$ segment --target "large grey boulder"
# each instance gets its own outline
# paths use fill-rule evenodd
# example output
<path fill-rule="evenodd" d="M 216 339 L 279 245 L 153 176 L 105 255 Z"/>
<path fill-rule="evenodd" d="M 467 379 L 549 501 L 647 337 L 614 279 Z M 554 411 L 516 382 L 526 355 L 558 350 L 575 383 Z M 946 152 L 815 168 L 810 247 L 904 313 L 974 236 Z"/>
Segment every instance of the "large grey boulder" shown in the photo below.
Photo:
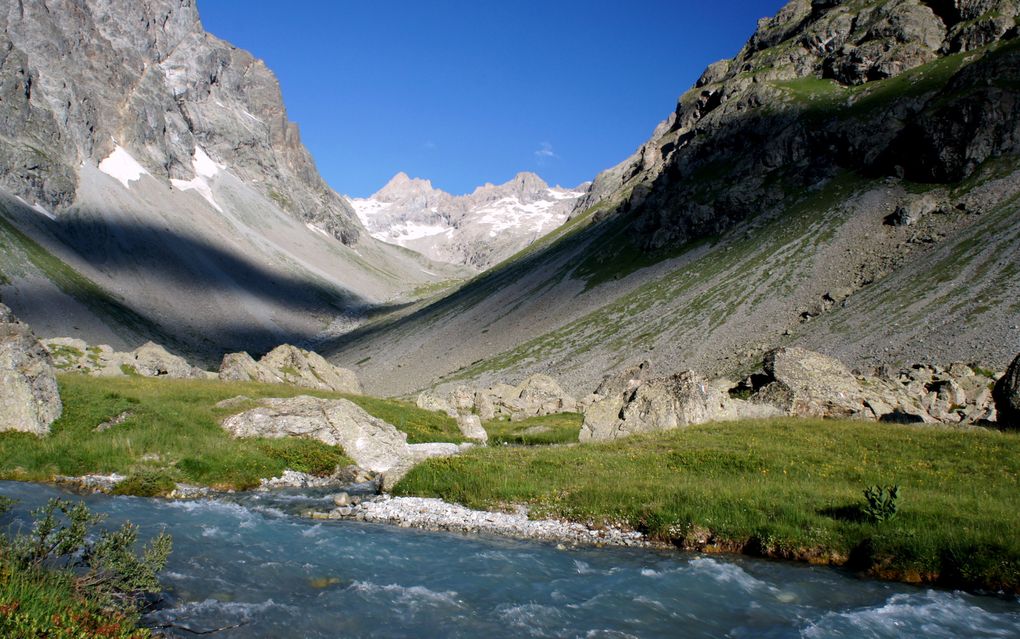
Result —
<path fill-rule="evenodd" d="M 838 360 L 803 348 L 793 347 L 776 349 L 766 354 L 763 363 L 765 374 L 771 381 L 756 392 L 753 398 L 757 403 L 772 404 L 792 416 L 829 418 L 867 417 L 869 412 L 865 404 L 865 393 L 855 376 Z"/>
<path fill-rule="evenodd" d="M 205 378 L 205 371 L 192 366 L 182 357 L 172 354 L 159 344 L 149 341 L 123 357 L 124 362 L 135 374 L 146 377 L 166 377 L 178 379 L 197 378 Z"/>
<path fill-rule="evenodd" d="M 516 401 L 512 400 L 511 406 L 519 409 L 512 414 L 512 419 L 523 419 L 534 416 L 541 416 L 569 412 L 574 412 L 578 409 L 576 400 L 564 391 L 555 380 L 544 374 L 535 374 L 528 377 L 515 388 Z"/>
<path fill-rule="evenodd" d="M 220 367 L 219 378 L 225 381 L 254 381 L 266 383 L 283 383 L 308 388 L 354 394 L 361 394 L 362 388 L 359 380 L 353 371 L 335 366 L 316 353 L 287 344 L 275 348 L 264 356 L 257 362 L 246 353 L 231 353 L 224 356 Z"/>
<path fill-rule="evenodd" d="M 580 441 L 605 441 L 640 433 L 670 430 L 690 425 L 716 421 L 771 417 L 781 414 L 777 408 L 730 397 L 727 389 L 733 385 L 724 380 L 708 381 L 690 370 L 663 378 L 637 380 L 630 376 L 632 371 L 625 371 L 623 375 L 614 376 L 599 386 L 601 390 L 619 391 L 612 395 L 602 396 L 588 407 L 584 414 L 584 421 L 579 436 Z M 635 383 L 622 384 L 627 377 Z"/>
<path fill-rule="evenodd" d="M 266 367 L 261 366 L 246 352 L 239 352 L 235 353 L 228 353 L 223 356 L 219 370 L 218 377 L 221 381 L 243 382 L 252 381 L 266 383 L 283 383 L 282 379 Z"/>
<path fill-rule="evenodd" d="M 0 407 L 0 431 L 16 431 L 45 435 L 49 433 L 50 426 L 62 413 L 62 405 L 56 381 L 53 363 L 48 352 L 36 338 L 27 325 L 17 320 L 7 306 L 0 304 Z"/>
<path fill-rule="evenodd" d="M 1006 427 L 1020 429 L 1020 353 L 1009 366 L 1004 374 L 996 383 L 993 390 L 993 394 L 999 425 Z"/>
<path fill-rule="evenodd" d="M 266 438 L 300 437 L 318 440 L 329 445 L 339 446 L 361 467 L 376 472 L 384 472 L 402 463 L 411 453 L 406 440 L 407 436 L 386 422 L 369 414 L 352 402 L 345 399 L 333 400 L 304 396 L 289 398 L 273 398 L 262 400 L 262 406 L 228 417 L 220 425 L 234 437 L 245 438 L 257 437 Z"/>

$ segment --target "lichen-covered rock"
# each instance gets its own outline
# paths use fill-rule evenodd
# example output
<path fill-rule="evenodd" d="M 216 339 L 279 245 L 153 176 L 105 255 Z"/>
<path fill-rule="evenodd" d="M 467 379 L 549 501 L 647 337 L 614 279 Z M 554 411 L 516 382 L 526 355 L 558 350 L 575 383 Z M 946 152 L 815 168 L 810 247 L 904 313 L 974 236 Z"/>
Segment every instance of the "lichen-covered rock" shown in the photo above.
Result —
<path fill-rule="evenodd" d="M 166 377 L 178 379 L 197 378 L 205 378 L 205 372 L 191 365 L 182 357 L 172 354 L 159 344 L 149 341 L 128 354 L 124 359 L 124 363 L 135 374 L 146 377 Z"/>
<path fill-rule="evenodd" d="M 425 410 L 445 413 L 451 416 L 456 416 L 456 411 L 450 406 L 449 402 L 431 391 L 424 391 L 418 394 L 416 401 L 417 407 Z"/>
<path fill-rule="evenodd" d="M 267 438 L 302 437 L 341 447 L 359 466 L 375 472 L 383 472 L 400 463 L 411 454 L 404 434 L 388 423 L 369 414 L 355 404 L 346 399 L 332 400 L 304 396 L 289 398 L 273 398 L 262 400 L 262 406 L 225 418 L 221 427 L 235 437 L 243 438 L 256 437 Z"/>
<path fill-rule="evenodd" d="M 1009 366 L 1004 374 L 995 384 L 993 393 L 998 423 L 1003 427 L 1020 429 L 1020 353 Z"/>
<path fill-rule="evenodd" d="M 776 349 L 766 354 L 763 363 L 765 373 L 770 381 L 755 393 L 753 399 L 757 402 L 776 406 L 792 416 L 832 418 L 862 417 L 866 416 L 865 394 L 859 382 L 843 364 L 833 358 L 797 347 Z"/>
<path fill-rule="evenodd" d="M 259 364 L 269 369 L 286 383 L 304 387 L 358 394 L 362 392 L 361 384 L 353 371 L 334 366 L 317 353 L 286 344 L 275 348 L 259 360 Z"/>
<path fill-rule="evenodd" d="M 17 320 L 9 308 L 0 303 L 0 407 L 0 431 L 16 431 L 45 435 L 49 433 L 50 426 L 62 413 L 62 405 L 56 381 L 53 363 L 48 352 L 36 338 L 27 325 Z"/>

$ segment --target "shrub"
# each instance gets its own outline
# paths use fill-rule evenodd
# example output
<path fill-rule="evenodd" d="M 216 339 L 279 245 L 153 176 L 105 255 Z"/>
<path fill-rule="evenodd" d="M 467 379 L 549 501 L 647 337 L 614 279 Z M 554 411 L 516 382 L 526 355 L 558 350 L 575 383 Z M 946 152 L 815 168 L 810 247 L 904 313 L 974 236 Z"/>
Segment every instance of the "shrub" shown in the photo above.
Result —
<path fill-rule="evenodd" d="M 897 513 L 897 502 L 899 495 L 899 485 L 886 486 L 872 485 L 863 490 L 866 503 L 863 509 L 864 515 L 873 522 L 878 523 L 893 519 Z"/>
<path fill-rule="evenodd" d="M 114 487 L 112 493 L 118 495 L 131 495 L 145 497 L 153 497 L 166 496 L 176 488 L 176 483 L 172 477 L 165 472 L 148 470 L 133 473 Z"/>

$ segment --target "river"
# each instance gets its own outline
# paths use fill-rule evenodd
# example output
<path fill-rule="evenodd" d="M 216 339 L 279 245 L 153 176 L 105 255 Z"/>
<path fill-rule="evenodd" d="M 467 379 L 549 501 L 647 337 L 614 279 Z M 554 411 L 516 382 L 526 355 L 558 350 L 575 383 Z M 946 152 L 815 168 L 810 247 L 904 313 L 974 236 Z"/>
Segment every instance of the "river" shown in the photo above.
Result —
<path fill-rule="evenodd" d="M 165 528 L 174 537 L 174 552 L 161 579 L 168 592 L 157 608 L 142 620 L 148 625 L 176 625 L 170 636 L 187 637 L 216 628 L 239 625 L 210 636 L 239 638 L 326 637 L 582 637 L 586 638 L 717 637 L 1020 637 L 1020 600 L 981 596 L 858 579 L 838 570 L 733 557 L 706 556 L 610 548 L 559 549 L 550 544 L 427 532 L 347 521 L 314 522 L 295 515 L 323 495 L 288 491 L 270 494 L 242 494 L 221 500 L 169 501 L 96 495 L 82 498 L 96 511 L 108 513 L 111 527 L 127 519 L 139 525 L 144 539 Z M 49 486 L 0 481 L 0 494 L 20 500 L 15 510 L 6 516 L 2 525 L 16 529 L 29 510 L 66 493 Z"/>

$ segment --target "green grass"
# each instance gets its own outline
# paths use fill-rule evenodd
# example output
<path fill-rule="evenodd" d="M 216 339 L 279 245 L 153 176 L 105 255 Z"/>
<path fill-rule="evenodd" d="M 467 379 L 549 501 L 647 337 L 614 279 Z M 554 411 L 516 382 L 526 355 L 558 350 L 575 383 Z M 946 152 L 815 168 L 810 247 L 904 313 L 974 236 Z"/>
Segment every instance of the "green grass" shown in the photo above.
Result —
<path fill-rule="evenodd" d="M 414 469 L 396 488 L 398 494 L 440 497 L 476 508 L 499 509 L 518 502 L 530 505 L 533 516 L 555 516 L 596 523 L 622 523 L 682 546 L 721 551 L 735 551 L 848 566 L 876 576 L 916 582 L 938 582 L 958 586 L 1020 592 L 1020 437 L 1016 434 L 849 422 L 785 419 L 706 425 L 608 443 L 537 448 L 509 447 L 478 448 L 459 457 L 428 461 Z M 899 517 L 879 525 L 863 520 L 860 510 L 866 486 L 901 485 Z M 693 539 L 706 530 L 712 534 L 707 546 Z"/>
<path fill-rule="evenodd" d="M 367 412 L 393 425 L 398 429 L 408 434 L 408 443 L 448 442 L 459 443 L 467 441 L 463 436 L 455 420 L 444 413 L 424 410 L 411 403 L 392 399 L 382 399 L 366 396 L 350 396 L 351 401 L 355 402 Z"/>
<path fill-rule="evenodd" d="M 115 472 L 130 477 L 121 491 L 148 495 L 165 494 L 175 481 L 235 490 L 254 487 L 259 479 L 277 476 L 286 468 L 321 475 L 353 462 L 338 448 L 308 439 L 233 439 L 218 425 L 221 419 L 250 406 L 216 409 L 215 403 L 241 394 L 252 398 L 293 396 L 303 394 L 325 397 L 346 397 L 374 415 L 407 432 L 411 441 L 463 441 L 455 422 L 409 405 L 360 396 L 346 396 L 287 386 L 246 383 L 226 383 L 215 380 L 174 380 L 137 377 L 101 378 L 67 374 L 58 377 L 65 414 L 53 424 L 51 435 L 41 439 L 24 433 L 0 433 L 0 478 L 46 482 L 56 475 L 108 474 Z M 125 421 L 103 432 L 95 432 L 96 426 L 127 412 Z"/>
<path fill-rule="evenodd" d="M 494 445 L 502 444 L 531 446 L 570 443 L 577 442 L 583 418 L 579 413 L 563 413 L 553 415 L 534 417 L 517 422 L 506 420 L 492 420 L 482 424 L 489 436 L 489 444 Z"/>

